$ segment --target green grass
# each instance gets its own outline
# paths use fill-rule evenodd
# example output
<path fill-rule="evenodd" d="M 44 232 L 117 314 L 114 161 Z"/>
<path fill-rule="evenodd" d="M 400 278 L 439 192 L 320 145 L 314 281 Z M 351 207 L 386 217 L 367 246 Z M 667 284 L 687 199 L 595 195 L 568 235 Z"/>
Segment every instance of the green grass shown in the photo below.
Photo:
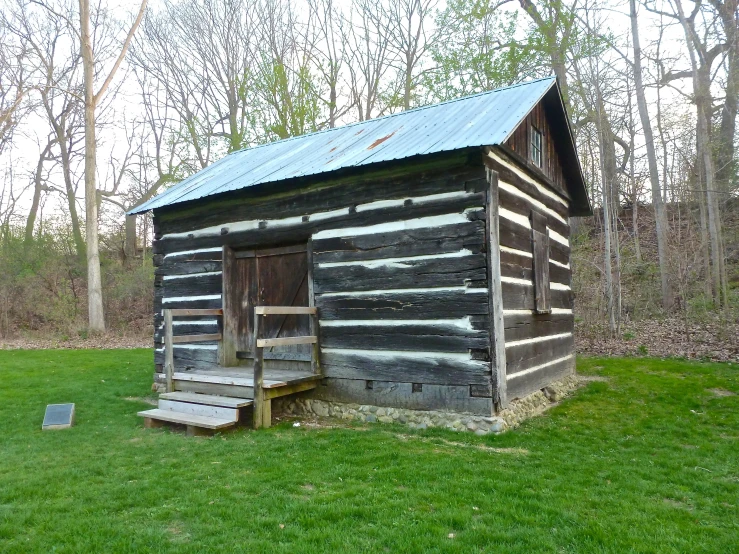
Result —
<path fill-rule="evenodd" d="M 739 396 L 718 397 L 707 389 L 719 388 L 739 393 L 737 366 L 648 359 L 583 359 L 578 364 L 580 373 L 606 377 L 608 382 L 594 382 L 546 414 L 507 434 L 487 437 L 377 425 L 329 429 L 283 424 L 267 431 L 245 431 L 203 439 L 164 430 L 145 430 L 136 412 L 147 405 L 129 398 L 148 395 L 152 369 L 150 351 L 0 351 L 0 552 L 332 552 L 584 552 L 739 553 Z M 46 403 L 76 402 L 77 422 L 73 429 L 52 432 L 39 429 Z"/>

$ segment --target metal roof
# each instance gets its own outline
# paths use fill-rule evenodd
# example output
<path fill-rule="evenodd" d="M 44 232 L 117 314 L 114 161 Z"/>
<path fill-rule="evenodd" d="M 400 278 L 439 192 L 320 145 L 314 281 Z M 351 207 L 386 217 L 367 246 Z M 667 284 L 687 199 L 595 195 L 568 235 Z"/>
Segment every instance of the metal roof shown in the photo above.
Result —
<path fill-rule="evenodd" d="M 556 78 L 549 77 L 542 79 L 340 127 L 291 138 L 234 152 L 184 180 L 129 212 L 133 214 L 262 184 L 330 172 L 341 169 L 478 146 L 498 145 L 505 142 L 517 126 L 552 87 L 556 87 Z"/>

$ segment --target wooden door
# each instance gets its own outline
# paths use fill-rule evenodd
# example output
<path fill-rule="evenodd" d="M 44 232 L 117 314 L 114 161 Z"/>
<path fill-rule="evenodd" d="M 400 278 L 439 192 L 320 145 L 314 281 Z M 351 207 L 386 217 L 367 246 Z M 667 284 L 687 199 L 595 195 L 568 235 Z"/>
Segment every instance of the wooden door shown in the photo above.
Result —
<path fill-rule="evenodd" d="M 301 250 L 284 252 L 280 249 L 261 251 L 257 252 L 258 297 L 259 305 L 272 306 L 309 306 L 308 261 L 306 249 Z M 309 318 L 303 315 L 276 315 L 264 317 L 263 338 L 272 338 L 310 335 Z M 264 353 L 265 359 L 310 360 L 311 345 L 295 345 L 265 349 Z"/>
<path fill-rule="evenodd" d="M 308 266 L 307 247 L 302 246 L 236 251 L 229 249 L 224 252 L 223 278 L 224 282 L 223 294 L 224 320 L 223 365 L 236 365 L 236 352 L 241 353 L 240 357 L 252 357 L 254 305 L 275 306 L 309 306 Z M 265 317 L 262 338 L 286 337 L 310 334 L 308 317 L 302 316 L 276 316 Z M 265 359 L 310 360 L 310 344 L 296 346 L 265 349 Z"/>

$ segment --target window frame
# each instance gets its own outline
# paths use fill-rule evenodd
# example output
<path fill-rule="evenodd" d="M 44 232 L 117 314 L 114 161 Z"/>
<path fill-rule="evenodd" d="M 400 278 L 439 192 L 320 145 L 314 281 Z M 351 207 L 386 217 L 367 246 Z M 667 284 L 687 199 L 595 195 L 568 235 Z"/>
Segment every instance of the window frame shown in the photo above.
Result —
<path fill-rule="evenodd" d="M 544 161 L 544 152 L 543 148 L 544 142 L 544 135 L 542 131 L 532 124 L 531 123 L 530 128 L 529 155 L 529 158 L 532 164 L 539 169 L 543 169 Z M 538 144 L 534 141 L 538 137 Z M 536 155 L 538 153 L 538 161 Z"/>

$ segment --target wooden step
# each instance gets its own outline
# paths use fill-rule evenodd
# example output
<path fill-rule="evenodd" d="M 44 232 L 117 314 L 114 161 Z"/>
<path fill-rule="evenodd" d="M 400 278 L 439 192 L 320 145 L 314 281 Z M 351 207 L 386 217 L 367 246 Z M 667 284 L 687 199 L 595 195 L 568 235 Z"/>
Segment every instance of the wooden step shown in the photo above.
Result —
<path fill-rule="evenodd" d="M 229 408 L 243 408 L 253 405 L 253 399 L 243 398 L 239 398 L 224 396 L 182 392 L 160 393 L 159 399 L 170 400 L 213 406 L 217 406 Z"/>
<path fill-rule="evenodd" d="M 169 410 L 155 409 L 144 411 L 138 413 L 139 416 L 152 420 L 164 421 L 168 422 L 181 424 L 189 426 L 216 430 L 234 426 L 236 422 L 219 418 L 182 413 Z"/>
<path fill-rule="evenodd" d="M 173 375 L 173 380 L 178 381 L 188 381 L 201 383 L 205 383 L 253 388 L 254 384 L 252 377 L 240 377 L 203 373 L 193 373 L 175 372 Z M 305 374 L 305 375 L 287 380 L 273 380 L 265 378 L 263 382 L 263 387 L 267 389 L 287 386 L 292 384 L 320 380 L 323 376 L 312 374 Z"/>
<path fill-rule="evenodd" d="M 164 399 L 159 399 L 158 408 L 162 410 L 169 410 L 175 412 L 194 415 L 211 417 L 236 422 L 239 418 L 239 409 L 184 402 Z"/>

